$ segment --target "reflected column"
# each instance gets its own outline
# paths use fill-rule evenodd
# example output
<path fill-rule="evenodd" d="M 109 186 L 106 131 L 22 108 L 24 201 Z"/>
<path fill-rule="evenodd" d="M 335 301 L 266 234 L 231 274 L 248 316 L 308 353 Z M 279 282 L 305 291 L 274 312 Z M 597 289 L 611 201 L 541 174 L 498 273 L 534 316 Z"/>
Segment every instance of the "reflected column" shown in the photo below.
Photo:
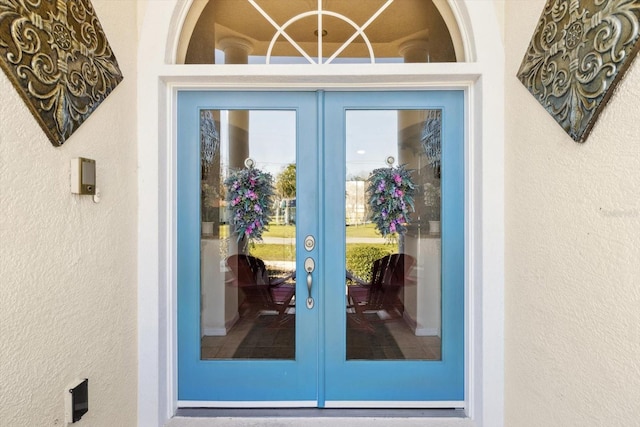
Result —
<path fill-rule="evenodd" d="M 422 169 L 424 166 L 421 162 L 421 149 L 420 140 L 422 128 L 426 115 L 425 110 L 402 110 L 398 112 L 398 128 L 399 130 L 398 141 L 399 164 L 406 164 L 407 168 L 415 171 L 414 174 L 415 181 L 418 185 L 422 184 Z M 424 63 L 429 61 L 429 40 L 421 39 L 406 41 L 400 45 L 399 52 L 403 57 L 405 63 Z M 422 192 L 417 191 L 415 195 L 415 206 L 416 210 L 413 216 L 414 220 L 409 235 L 419 234 L 420 230 L 420 225 L 424 219 L 424 213 L 422 208 L 424 205 Z M 405 248 L 406 252 L 414 256 L 416 251 L 415 244 L 411 247 L 411 242 L 404 242 L 410 246 Z"/>
<path fill-rule="evenodd" d="M 228 112 L 229 160 L 229 167 L 232 169 L 240 169 L 244 167 L 245 160 L 250 157 L 249 146 L 249 110 L 232 110 Z M 236 37 L 230 37 L 219 40 L 218 45 L 224 52 L 225 64 L 247 64 L 249 55 L 253 49 L 252 45 L 248 40 Z M 235 239 L 230 239 L 229 254 L 238 253 L 247 253 L 248 249 L 246 241 L 242 240 L 237 244 Z"/>
<path fill-rule="evenodd" d="M 201 315 L 200 319 L 201 335 L 224 335 L 237 311 L 226 309 L 228 299 L 237 300 L 237 296 L 228 294 L 220 283 L 224 281 L 224 271 L 220 268 L 224 255 L 224 240 L 220 234 L 221 205 L 221 187 L 220 124 L 220 115 L 218 110 L 202 110 L 200 119 L 201 157 L 201 205 L 202 233 L 200 244 Z M 185 54 L 185 64 L 215 64 L 215 29 L 211 26 L 199 24 L 211 16 L 215 2 L 209 2 L 199 17 Z"/>
<path fill-rule="evenodd" d="M 246 243 L 242 242 L 238 243 L 236 238 L 228 235 L 224 237 L 218 233 L 213 240 L 203 240 L 202 250 L 201 295 L 202 300 L 201 325 L 203 335 L 212 336 L 225 336 L 239 318 L 238 306 L 242 303 L 242 298 L 237 287 L 227 285 L 229 278 L 228 273 L 224 267 L 224 261 L 229 255 L 246 252 Z M 228 167 L 232 169 L 240 169 L 244 167 L 244 161 L 249 155 L 249 111 L 228 111 L 226 128 L 221 130 L 220 111 L 212 112 L 217 128 L 228 136 Z M 229 38 L 217 42 L 225 55 L 225 64 L 242 64 L 247 62 L 248 55 L 251 50 L 250 44 L 243 39 Z M 210 174 L 215 176 L 216 181 L 210 184 L 220 186 L 224 178 L 222 169 L 218 163 L 213 169 Z M 222 192 L 220 192 L 219 204 L 223 202 Z M 218 149 L 218 162 L 221 157 Z M 222 247 L 225 242 L 227 247 Z M 222 216 L 227 217 L 226 212 Z"/>
<path fill-rule="evenodd" d="M 414 171 L 414 180 L 419 186 L 422 180 L 421 172 L 420 141 L 421 128 L 425 118 L 425 110 L 400 110 L 398 114 L 398 162 L 407 166 L 407 168 Z M 423 205 L 421 192 L 417 191 L 415 195 L 415 211 L 412 216 L 413 220 L 403 241 L 402 251 L 417 258 L 417 242 L 415 238 L 419 238 L 423 213 L 421 209 Z M 410 40 L 400 45 L 399 52 L 403 57 L 405 63 L 422 63 L 428 61 L 429 53 L 427 40 Z"/>
<path fill-rule="evenodd" d="M 417 189 L 421 188 L 421 168 L 419 150 L 421 125 L 424 119 L 424 110 L 403 110 L 398 112 L 398 163 L 413 171 L 412 177 Z M 399 237 L 399 252 L 413 257 L 417 262 L 416 272 L 421 272 L 420 241 L 422 232 L 421 221 L 421 191 L 416 191 L 414 197 L 415 211 L 411 214 L 412 221 L 407 227 L 406 234 Z M 402 298 L 405 310 L 404 317 L 413 328 L 418 322 L 418 289 L 420 285 L 418 280 L 418 286 L 404 286 Z M 409 272 L 410 275 L 415 276 L 415 272 Z"/>
<path fill-rule="evenodd" d="M 228 112 L 229 160 L 229 168 L 238 170 L 244 167 L 245 160 L 250 157 L 249 146 L 249 110 L 231 110 Z M 247 64 L 249 55 L 253 48 L 251 43 L 248 40 L 236 37 L 222 38 L 217 44 L 224 53 L 225 64 Z M 234 237 L 229 239 L 229 255 L 240 253 L 248 254 L 249 249 L 247 240 L 243 238 L 239 241 Z M 237 312 L 244 299 L 243 294 L 239 289 L 235 289 L 234 293 L 236 297 L 235 306 L 231 307 Z"/>
<path fill-rule="evenodd" d="M 409 273 L 416 278 L 416 286 L 405 286 L 404 291 L 405 319 L 413 326 L 415 335 L 440 335 L 441 327 L 441 241 L 439 235 L 429 234 L 427 224 L 427 208 L 425 204 L 424 189 L 428 183 L 439 188 L 440 183 L 427 163 L 421 140 L 423 127 L 429 114 L 428 110 L 406 110 L 398 112 L 398 143 L 399 163 L 414 171 L 413 175 L 416 186 L 415 209 L 412 222 L 403 241 L 403 249 L 405 253 L 415 258 L 417 262 L 415 271 Z M 429 62 L 429 40 L 424 39 L 407 41 L 399 47 L 405 63 L 422 63 Z"/>

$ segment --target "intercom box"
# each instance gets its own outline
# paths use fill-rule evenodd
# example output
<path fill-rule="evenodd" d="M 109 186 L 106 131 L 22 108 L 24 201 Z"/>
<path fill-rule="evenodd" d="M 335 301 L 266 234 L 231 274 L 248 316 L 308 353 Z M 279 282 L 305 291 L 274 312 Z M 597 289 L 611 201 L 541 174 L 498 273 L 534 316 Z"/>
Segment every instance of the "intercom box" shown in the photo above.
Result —
<path fill-rule="evenodd" d="M 71 159 L 71 192 L 75 194 L 86 195 L 95 195 L 96 191 L 96 160 L 79 157 L 77 158 Z"/>

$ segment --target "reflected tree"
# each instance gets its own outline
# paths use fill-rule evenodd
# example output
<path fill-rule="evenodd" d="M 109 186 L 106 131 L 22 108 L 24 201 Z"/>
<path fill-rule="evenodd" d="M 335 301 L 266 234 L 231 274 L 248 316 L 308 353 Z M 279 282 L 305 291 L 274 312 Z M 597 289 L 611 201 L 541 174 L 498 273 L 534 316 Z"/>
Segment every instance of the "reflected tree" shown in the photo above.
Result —
<path fill-rule="evenodd" d="M 276 177 L 276 189 L 279 196 L 284 199 L 296 198 L 296 164 L 290 164 Z"/>

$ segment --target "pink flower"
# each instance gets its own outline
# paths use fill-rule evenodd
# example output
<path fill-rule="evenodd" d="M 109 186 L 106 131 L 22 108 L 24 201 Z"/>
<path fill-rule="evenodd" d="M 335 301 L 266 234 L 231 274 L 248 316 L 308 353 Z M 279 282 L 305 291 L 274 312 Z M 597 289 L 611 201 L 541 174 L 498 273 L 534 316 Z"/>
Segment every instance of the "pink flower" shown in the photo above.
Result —
<path fill-rule="evenodd" d="M 396 184 L 400 184 L 402 181 L 402 179 L 400 175 L 398 174 L 394 174 L 393 178 L 396 183 Z"/>
<path fill-rule="evenodd" d="M 396 225 L 395 221 L 392 221 L 390 224 L 389 229 L 391 233 L 397 232 L 396 231 Z"/>
<path fill-rule="evenodd" d="M 254 207 L 254 211 L 258 213 L 261 213 L 262 211 L 262 209 L 260 205 L 258 204 L 257 203 Z"/>

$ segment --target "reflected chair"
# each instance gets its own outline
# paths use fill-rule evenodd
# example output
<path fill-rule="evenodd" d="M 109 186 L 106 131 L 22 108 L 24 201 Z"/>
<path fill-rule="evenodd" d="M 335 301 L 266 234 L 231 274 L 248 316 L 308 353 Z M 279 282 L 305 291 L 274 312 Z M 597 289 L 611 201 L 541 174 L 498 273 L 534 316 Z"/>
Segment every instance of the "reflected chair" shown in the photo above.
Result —
<path fill-rule="evenodd" d="M 370 282 L 366 282 L 348 273 L 346 277 L 356 283 L 347 287 L 349 307 L 355 314 L 354 322 L 370 329 L 369 322 L 365 316 L 366 313 L 378 313 L 380 320 L 398 319 L 403 317 L 404 309 L 402 298 L 402 290 L 408 284 L 415 284 L 415 280 L 410 273 L 412 268 L 415 264 L 415 259 L 409 255 L 394 253 L 373 261 Z"/>
<path fill-rule="evenodd" d="M 276 322 L 283 322 L 287 320 L 287 309 L 293 307 L 292 302 L 295 292 L 295 285 L 287 284 L 289 280 L 295 279 L 295 271 L 281 278 L 270 278 L 263 260 L 249 255 L 241 254 L 236 254 L 228 257 L 226 263 L 232 275 L 228 281 L 232 286 L 237 286 L 244 296 L 244 300 L 239 307 L 240 311 L 243 316 L 253 315 L 258 316 L 267 312 L 277 312 Z"/>

